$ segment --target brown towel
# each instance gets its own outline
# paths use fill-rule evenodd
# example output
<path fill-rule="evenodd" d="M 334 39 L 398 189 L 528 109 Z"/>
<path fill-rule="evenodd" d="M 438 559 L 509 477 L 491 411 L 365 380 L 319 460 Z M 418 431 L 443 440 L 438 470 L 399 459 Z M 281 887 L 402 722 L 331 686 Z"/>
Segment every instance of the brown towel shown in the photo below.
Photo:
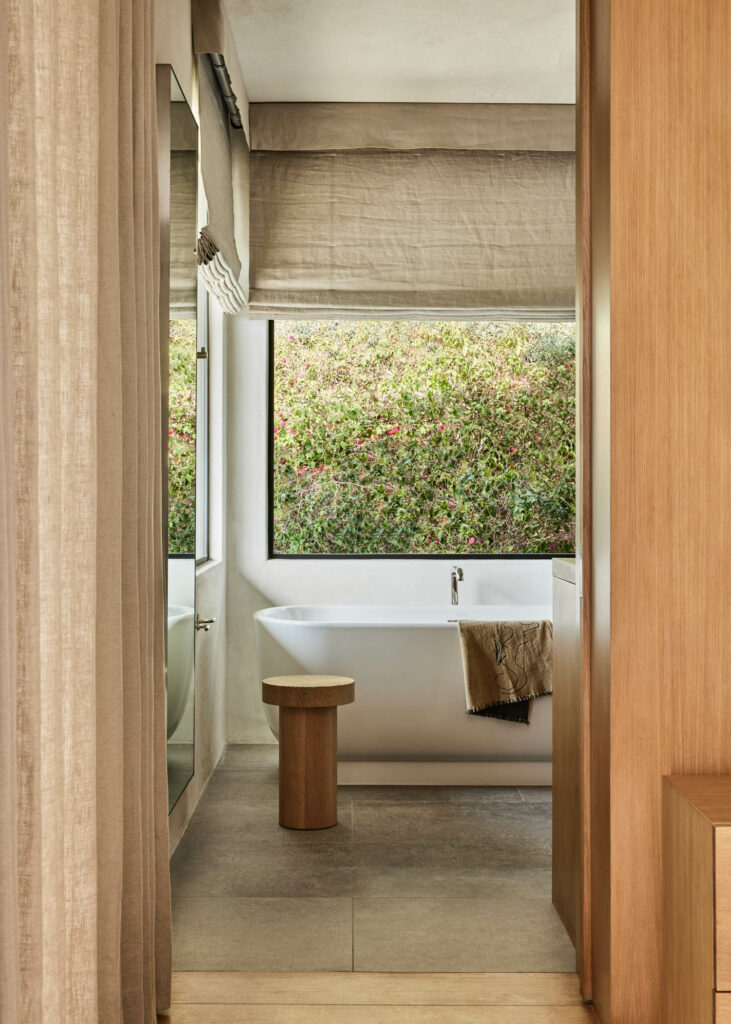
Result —
<path fill-rule="evenodd" d="M 544 621 L 485 622 L 463 621 L 458 622 L 462 652 L 468 713 L 529 724 L 531 705 L 535 698 L 552 693 L 552 622 Z"/>

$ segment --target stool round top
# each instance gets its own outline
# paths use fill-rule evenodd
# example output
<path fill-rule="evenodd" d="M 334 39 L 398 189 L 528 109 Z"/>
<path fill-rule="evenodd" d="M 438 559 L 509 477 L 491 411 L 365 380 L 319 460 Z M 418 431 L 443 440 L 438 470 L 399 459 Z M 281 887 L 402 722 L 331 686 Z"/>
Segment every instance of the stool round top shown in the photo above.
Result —
<path fill-rule="evenodd" d="M 262 698 L 264 702 L 273 705 L 304 708 L 319 707 L 331 707 L 352 703 L 354 699 L 354 682 L 353 678 L 330 675 L 311 675 L 304 674 L 270 677 L 263 680 Z"/>

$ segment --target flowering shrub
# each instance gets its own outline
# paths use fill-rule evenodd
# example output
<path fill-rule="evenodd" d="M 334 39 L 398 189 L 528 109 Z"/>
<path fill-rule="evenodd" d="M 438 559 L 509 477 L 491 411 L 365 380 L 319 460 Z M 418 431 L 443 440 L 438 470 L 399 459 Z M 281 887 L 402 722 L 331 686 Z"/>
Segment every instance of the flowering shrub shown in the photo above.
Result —
<path fill-rule="evenodd" d="M 573 324 L 360 321 L 276 322 L 274 374 L 274 552 L 281 554 L 567 553 L 574 550 L 575 468 L 575 352 Z"/>
<path fill-rule="evenodd" d="M 196 395 L 196 320 L 170 320 L 169 359 L 168 515 L 169 553 L 195 553 L 195 547 Z"/>

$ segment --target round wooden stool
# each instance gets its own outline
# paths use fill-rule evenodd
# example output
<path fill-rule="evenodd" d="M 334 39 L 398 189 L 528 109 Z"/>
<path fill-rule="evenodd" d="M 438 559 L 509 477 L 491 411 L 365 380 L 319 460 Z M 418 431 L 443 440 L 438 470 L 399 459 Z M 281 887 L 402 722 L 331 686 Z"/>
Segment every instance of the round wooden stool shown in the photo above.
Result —
<path fill-rule="evenodd" d="M 316 829 L 332 827 L 337 824 L 337 706 L 354 702 L 354 680 L 346 677 L 322 675 L 290 675 L 266 678 L 263 682 L 263 702 L 279 707 L 279 822 L 281 826 L 296 829 Z"/>

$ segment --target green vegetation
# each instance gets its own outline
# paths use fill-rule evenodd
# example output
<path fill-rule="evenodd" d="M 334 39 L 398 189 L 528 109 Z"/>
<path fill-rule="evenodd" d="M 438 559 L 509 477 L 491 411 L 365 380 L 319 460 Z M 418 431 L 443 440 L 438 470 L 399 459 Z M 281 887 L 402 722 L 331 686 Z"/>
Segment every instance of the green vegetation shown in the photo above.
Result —
<path fill-rule="evenodd" d="M 169 355 L 169 409 L 168 486 L 169 506 L 168 511 L 169 553 L 195 553 L 196 397 L 196 320 L 170 320 Z"/>
<path fill-rule="evenodd" d="M 575 353 L 573 324 L 358 321 L 276 322 L 274 369 L 274 552 L 281 554 L 567 553 L 574 550 L 575 468 Z"/>

